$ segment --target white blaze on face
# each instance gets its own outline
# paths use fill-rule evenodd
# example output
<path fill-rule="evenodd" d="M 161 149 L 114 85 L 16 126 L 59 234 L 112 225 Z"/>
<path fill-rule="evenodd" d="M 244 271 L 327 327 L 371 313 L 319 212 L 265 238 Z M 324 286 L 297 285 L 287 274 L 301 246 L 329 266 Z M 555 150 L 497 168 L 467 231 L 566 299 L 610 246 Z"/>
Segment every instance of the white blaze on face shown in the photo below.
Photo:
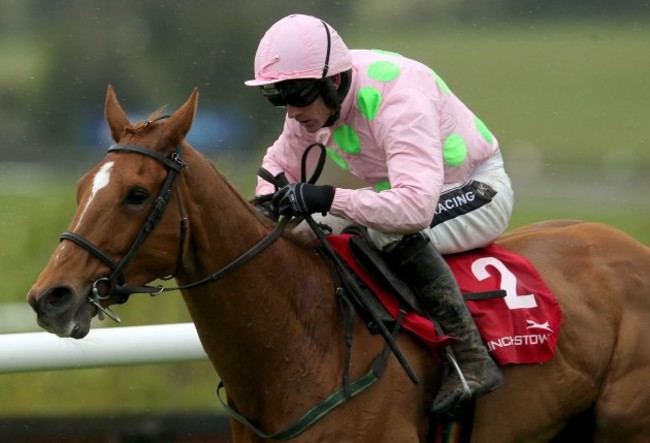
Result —
<path fill-rule="evenodd" d="M 77 231 L 83 220 L 85 213 L 91 204 L 93 200 L 97 194 L 100 190 L 108 185 L 110 181 L 110 172 L 114 164 L 113 162 L 107 162 L 101 167 L 97 173 L 94 178 L 90 196 L 87 200 L 80 216 L 77 224 L 73 231 Z"/>

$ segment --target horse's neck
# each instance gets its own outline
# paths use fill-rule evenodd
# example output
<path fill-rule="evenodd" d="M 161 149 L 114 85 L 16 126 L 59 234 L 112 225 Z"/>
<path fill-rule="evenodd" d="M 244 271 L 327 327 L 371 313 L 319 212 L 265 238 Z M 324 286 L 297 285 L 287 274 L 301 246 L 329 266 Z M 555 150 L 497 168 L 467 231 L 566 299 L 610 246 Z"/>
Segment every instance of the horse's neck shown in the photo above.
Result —
<path fill-rule="evenodd" d="M 312 251 L 284 238 L 280 238 L 248 263 L 214 283 L 183 294 L 206 351 L 219 374 L 228 385 L 229 395 L 240 388 L 243 395 L 270 376 L 277 377 L 283 371 L 292 372 L 291 378 L 295 376 L 296 364 L 300 365 L 300 371 L 316 372 L 319 359 L 310 359 L 309 355 L 326 353 L 329 343 L 339 343 L 326 335 L 340 333 L 336 313 L 337 308 L 329 275 L 323 263 Z M 188 214 L 191 236 L 190 268 L 179 277 L 179 283 L 186 284 L 217 271 L 248 250 L 272 229 L 261 222 L 254 210 L 211 166 L 202 163 L 201 171 L 189 170 L 187 186 L 189 193 Z"/>

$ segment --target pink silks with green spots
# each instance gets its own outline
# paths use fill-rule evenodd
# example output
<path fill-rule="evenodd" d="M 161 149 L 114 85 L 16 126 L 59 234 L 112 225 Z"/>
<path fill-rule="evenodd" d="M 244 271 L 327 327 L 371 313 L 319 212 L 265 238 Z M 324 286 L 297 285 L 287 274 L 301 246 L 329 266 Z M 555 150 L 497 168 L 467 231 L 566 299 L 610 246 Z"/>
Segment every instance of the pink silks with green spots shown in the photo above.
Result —
<path fill-rule="evenodd" d="M 499 150 L 498 142 L 483 122 L 460 101 L 438 74 L 424 64 L 390 52 L 375 50 L 352 50 L 352 85 L 342 105 L 340 117 L 333 126 L 309 133 L 294 120 L 287 118 L 281 135 L 267 151 L 261 165 L 275 175 L 283 170 L 290 181 L 297 181 L 300 176 L 300 160 L 305 147 L 314 142 L 323 143 L 335 164 L 355 175 L 367 184 L 369 188 L 359 189 L 337 188 L 330 213 L 374 229 L 387 232 L 408 233 L 424 229 L 431 223 L 443 184 L 462 183 L 470 178 L 474 170 Z M 258 195 L 274 191 L 272 185 L 260 179 L 256 191 Z"/>

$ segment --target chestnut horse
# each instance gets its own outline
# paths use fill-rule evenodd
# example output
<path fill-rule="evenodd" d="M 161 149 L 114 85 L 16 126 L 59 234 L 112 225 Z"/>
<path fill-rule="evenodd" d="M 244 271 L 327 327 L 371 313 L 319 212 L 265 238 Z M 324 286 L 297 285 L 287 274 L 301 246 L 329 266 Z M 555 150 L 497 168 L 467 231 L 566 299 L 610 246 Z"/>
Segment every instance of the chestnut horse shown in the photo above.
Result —
<path fill-rule="evenodd" d="M 119 285 L 141 285 L 171 274 L 184 289 L 182 294 L 211 363 L 225 384 L 228 405 L 266 434 L 273 434 L 287 427 L 340 388 L 344 359 L 343 323 L 328 266 L 309 244 L 286 233 L 245 263 L 203 283 L 191 286 L 231 263 L 274 230 L 274 226 L 254 209 L 212 165 L 183 139 L 191 128 L 197 104 L 197 91 L 170 117 L 132 125 L 109 85 L 104 114 L 118 148 L 111 149 L 102 161 L 79 180 L 77 187 L 78 209 L 66 234 L 28 294 L 28 301 L 37 313 L 39 326 L 62 337 L 83 338 L 89 331 L 92 316 L 105 313 L 108 305 L 125 300 Z M 546 442 L 556 437 L 576 415 L 590 413 L 590 429 L 577 441 L 618 442 L 647 442 L 650 437 L 650 335 L 646 327 L 650 318 L 650 249 L 623 233 L 602 224 L 558 221 L 534 224 L 505 234 L 497 243 L 530 259 L 558 299 L 565 318 L 554 360 L 540 365 L 514 365 L 503 368 L 504 387 L 477 399 L 472 442 Z M 385 371 L 375 384 L 330 411 L 291 440 L 297 442 L 420 442 L 429 439 L 428 407 L 440 380 L 434 358 L 409 334 L 398 335 L 396 342 L 422 383 L 413 385 L 395 358 L 390 357 Z M 363 377 L 385 345 L 383 338 L 370 334 L 362 320 L 355 320 L 350 378 Z M 233 442 L 265 441 L 248 427 L 232 419 Z M 162 213 L 158 223 L 148 220 L 152 211 Z M 145 239 L 140 235 L 145 224 L 153 231 Z M 169 196 L 168 206 L 158 204 Z"/>

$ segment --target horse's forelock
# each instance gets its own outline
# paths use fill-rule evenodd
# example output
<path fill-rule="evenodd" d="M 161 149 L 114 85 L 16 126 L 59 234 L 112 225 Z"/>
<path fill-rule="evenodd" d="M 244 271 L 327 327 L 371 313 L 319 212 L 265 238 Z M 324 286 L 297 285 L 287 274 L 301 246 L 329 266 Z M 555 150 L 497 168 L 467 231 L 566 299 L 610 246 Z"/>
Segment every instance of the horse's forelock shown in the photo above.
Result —
<path fill-rule="evenodd" d="M 163 115 L 164 110 L 166 109 L 166 104 L 156 110 L 147 117 L 147 119 L 133 126 L 126 127 L 125 130 L 131 134 L 140 134 L 146 129 L 147 130 L 151 129 L 156 126 L 151 123 L 156 123 Z"/>
<path fill-rule="evenodd" d="M 147 119 L 147 121 L 152 122 L 158 119 L 162 116 L 165 109 L 166 109 L 167 105 L 163 105 L 152 113 Z"/>

